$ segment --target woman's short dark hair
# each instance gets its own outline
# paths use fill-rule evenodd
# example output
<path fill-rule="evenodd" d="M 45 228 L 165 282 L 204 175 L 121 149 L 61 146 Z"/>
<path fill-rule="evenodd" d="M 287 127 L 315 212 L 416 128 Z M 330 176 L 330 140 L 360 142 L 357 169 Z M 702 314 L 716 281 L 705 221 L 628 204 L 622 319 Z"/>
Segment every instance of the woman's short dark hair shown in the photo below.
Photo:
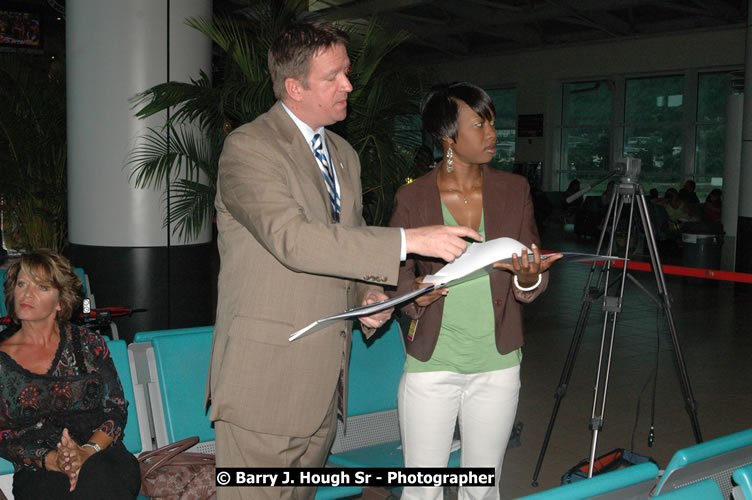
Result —
<path fill-rule="evenodd" d="M 315 21 L 299 21 L 288 24 L 272 43 L 268 52 L 268 66 L 272 82 L 274 94 L 277 99 L 282 99 L 286 96 L 285 82 L 287 78 L 293 78 L 302 82 L 304 87 L 308 89 L 308 79 L 312 57 L 324 50 L 340 44 L 346 46 L 349 41 L 349 35 L 325 21 L 317 20 Z"/>
<path fill-rule="evenodd" d="M 462 101 L 488 122 L 495 119 L 495 107 L 490 97 L 482 88 L 467 82 L 455 82 L 455 83 L 439 85 L 430 89 L 421 104 L 421 115 L 424 129 L 431 135 L 437 146 L 441 147 L 442 138 L 448 137 L 456 141 L 458 122 L 458 110 L 457 101 Z"/>
<path fill-rule="evenodd" d="M 57 289 L 59 293 L 59 302 L 61 309 L 57 314 L 57 319 L 65 321 L 69 320 L 80 302 L 82 291 L 82 284 L 81 280 L 68 260 L 64 257 L 46 249 L 42 249 L 23 255 L 9 266 L 4 287 L 4 295 L 6 306 L 14 322 L 18 323 L 14 301 L 14 293 L 18 280 L 18 275 L 22 270 L 35 284 L 47 286 Z"/>

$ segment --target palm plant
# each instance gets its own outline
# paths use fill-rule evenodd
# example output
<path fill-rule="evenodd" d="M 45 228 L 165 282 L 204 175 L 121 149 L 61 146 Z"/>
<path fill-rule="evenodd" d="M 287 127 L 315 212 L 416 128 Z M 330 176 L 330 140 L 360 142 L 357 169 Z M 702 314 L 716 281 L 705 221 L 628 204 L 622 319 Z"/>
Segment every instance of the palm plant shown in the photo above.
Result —
<path fill-rule="evenodd" d="M 25 249 L 48 248 L 60 252 L 67 244 L 67 179 L 65 93 L 63 80 L 48 73 L 47 61 L 35 55 L 6 53 L 0 55 L 0 80 L 4 81 L 0 89 L 0 188 L 0 204 L 3 216 L 3 235 L 6 245 L 17 250 Z"/>
<path fill-rule="evenodd" d="M 179 235 L 186 238 L 196 235 L 212 219 L 218 160 L 224 138 L 234 127 L 252 120 L 269 108 L 275 101 L 267 68 L 267 51 L 277 33 L 308 4 L 299 0 L 287 0 L 283 2 L 250 2 L 247 8 L 232 16 L 216 16 L 213 20 L 190 18 L 186 22 L 213 41 L 219 66 L 214 81 L 204 73 L 191 83 L 169 82 L 157 85 L 136 96 L 137 116 L 144 118 L 166 110 L 170 113 L 163 128 L 148 130 L 141 145 L 132 151 L 129 161 L 133 168 L 132 176 L 137 187 L 166 187 L 167 205 L 165 224 L 174 224 Z M 349 98 L 349 118 L 336 128 L 357 150 L 361 158 L 364 190 L 370 195 L 374 223 L 385 222 L 394 192 L 404 180 L 411 165 L 415 140 L 395 133 L 395 117 L 416 113 L 419 91 L 419 75 L 414 68 L 403 64 L 395 50 L 408 37 L 404 32 L 386 33 L 373 19 L 362 36 L 350 28 L 353 41 L 349 49 L 352 65 L 353 92 Z"/>

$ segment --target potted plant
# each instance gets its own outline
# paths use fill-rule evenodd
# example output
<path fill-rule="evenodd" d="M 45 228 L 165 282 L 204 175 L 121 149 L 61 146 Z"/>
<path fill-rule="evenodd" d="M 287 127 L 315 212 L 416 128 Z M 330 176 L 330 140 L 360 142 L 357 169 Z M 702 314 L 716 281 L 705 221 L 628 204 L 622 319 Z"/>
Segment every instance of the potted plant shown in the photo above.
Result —
<path fill-rule="evenodd" d="M 25 53 L 1 53 L 0 58 L 0 80 L 4 81 L 0 89 L 0 180 L 0 205 L 3 243 L 12 251 L 27 249 L 47 248 L 60 252 L 67 246 L 67 168 L 65 93 L 64 79 L 61 74 L 52 71 L 45 58 Z"/>
<path fill-rule="evenodd" d="M 214 41 L 216 70 L 213 79 L 203 73 L 189 83 L 168 82 L 157 85 L 136 96 L 137 116 L 144 118 L 166 110 L 171 111 L 163 128 L 149 128 L 140 145 L 132 151 L 129 161 L 136 186 L 165 188 L 168 200 L 164 223 L 173 225 L 180 236 L 187 238 L 196 234 L 212 219 L 218 160 L 224 138 L 235 127 L 250 121 L 270 108 L 275 100 L 267 67 L 267 50 L 283 26 L 308 4 L 297 0 L 288 0 L 279 4 L 272 2 L 249 3 L 248 7 L 231 15 L 215 16 L 213 20 L 190 18 L 185 22 Z M 386 222 L 396 188 L 411 174 L 414 152 L 420 143 L 420 133 L 399 133 L 394 124 L 400 117 L 417 116 L 421 74 L 415 65 L 407 64 L 396 49 L 409 37 L 405 32 L 386 32 L 373 18 L 363 31 L 348 28 L 352 41 L 348 50 L 352 63 L 353 91 L 350 96 L 348 118 L 333 128 L 349 141 L 358 152 L 361 160 L 363 185 L 372 216 L 369 222 L 378 224 Z"/>

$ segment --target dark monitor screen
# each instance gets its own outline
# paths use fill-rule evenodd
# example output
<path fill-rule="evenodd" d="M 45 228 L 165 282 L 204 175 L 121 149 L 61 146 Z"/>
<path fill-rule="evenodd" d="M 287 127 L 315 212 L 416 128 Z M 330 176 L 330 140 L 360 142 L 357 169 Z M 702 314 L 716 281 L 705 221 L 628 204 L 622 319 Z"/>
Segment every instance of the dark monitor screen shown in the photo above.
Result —
<path fill-rule="evenodd" d="M 40 12 L 10 9 L 0 9 L 0 46 L 7 47 L 13 47 L 33 49 L 42 49 L 42 17 Z"/>

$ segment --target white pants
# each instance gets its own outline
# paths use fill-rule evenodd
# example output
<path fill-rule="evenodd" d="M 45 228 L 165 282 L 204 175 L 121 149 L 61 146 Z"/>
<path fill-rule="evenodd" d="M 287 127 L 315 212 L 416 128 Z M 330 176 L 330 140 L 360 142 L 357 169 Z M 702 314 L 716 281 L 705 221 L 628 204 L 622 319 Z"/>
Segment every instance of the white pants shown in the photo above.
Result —
<path fill-rule="evenodd" d="M 520 383 L 520 366 L 507 369 L 468 375 L 445 371 L 403 374 L 398 391 L 398 406 L 405 467 L 447 467 L 456 421 L 459 416 L 461 443 L 461 467 L 494 467 L 496 474 L 496 484 L 492 487 L 480 487 L 460 488 L 458 500 L 481 499 L 499 499 L 499 483 L 503 459 L 513 426 L 519 397 Z M 441 487 L 404 487 L 401 500 L 442 500 L 443 491 Z"/>

